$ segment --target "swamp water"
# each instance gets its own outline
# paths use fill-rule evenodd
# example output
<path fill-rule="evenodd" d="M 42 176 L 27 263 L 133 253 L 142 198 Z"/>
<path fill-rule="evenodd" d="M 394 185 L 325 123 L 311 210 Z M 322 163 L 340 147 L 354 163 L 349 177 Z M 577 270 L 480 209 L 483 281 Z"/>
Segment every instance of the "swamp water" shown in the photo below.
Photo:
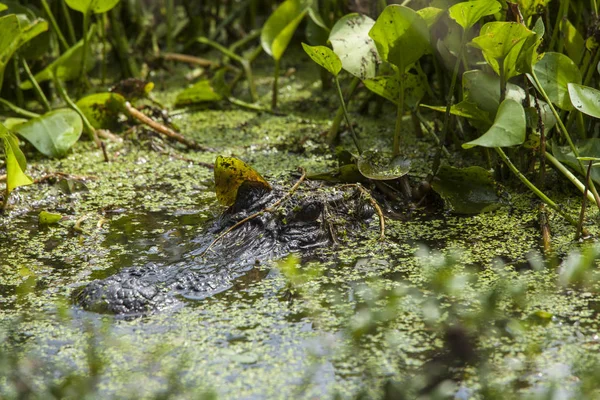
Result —
<path fill-rule="evenodd" d="M 19 189 L 13 196 L 10 213 L 0 218 L 0 396 L 9 398 L 30 390 L 43 398 L 53 392 L 79 399 L 85 392 L 98 398 L 159 398 L 164 395 L 185 398 L 325 398 L 337 393 L 347 399 L 366 389 L 368 396 L 378 396 L 378 386 L 387 378 L 409 379 L 423 375 L 428 361 L 444 351 L 443 335 L 430 320 L 449 321 L 455 307 L 473 311 L 483 306 L 484 295 L 502 282 L 505 291 L 522 287 L 525 299 L 518 307 L 503 297 L 498 308 L 512 323 L 498 319 L 490 332 L 477 338 L 478 346 L 486 355 L 485 384 L 514 392 L 537 393 L 558 382 L 565 394 L 580 383 L 580 371 L 587 371 L 598 362 L 599 341 L 597 315 L 600 296 L 587 290 L 557 290 L 557 270 L 536 264 L 540 235 L 534 198 L 522 188 L 507 190 L 513 194 L 505 206 L 492 213 L 463 217 L 441 212 L 432 216 L 415 211 L 404 221 L 387 220 L 386 241 L 378 242 L 378 223 L 375 218 L 358 239 L 321 253 L 319 261 L 306 261 L 302 267 L 317 272 L 294 293 L 274 261 L 258 266 L 228 291 L 203 301 L 189 302 L 181 309 L 128 320 L 86 312 L 71 304 L 71 293 L 91 280 L 104 278 L 126 266 L 175 262 L 196 249 L 203 233 L 221 210 L 214 196 L 212 170 L 150 149 L 147 140 L 140 143 L 107 143 L 111 163 L 102 163 L 102 154 L 88 143 L 79 143 L 67 158 L 56 161 L 31 158 L 31 175 L 37 178 L 56 171 L 78 176 L 86 184 L 73 187 L 51 181 Z M 167 150 L 195 161 L 212 163 L 218 153 L 242 158 L 270 179 L 293 183 L 292 173 L 301 165 L 310 173 L 329 171 L 337 166 L 329 150 L 315 139 L 327 129 L 336 101 L 322 96 L 318 84 L 298 73 L 281 81 L 283 117 L 228 108 L 175 113 L 174 120 L 184 134 L 218 151 L 212 154 Z M 447 254 L 460 249 L 453 272 L 474 271 L 477 281 L 464 286 L 459 295 L 443 300 L 437 313 L 428 313 L 428 296 L 434 296 L 425 265 L 431 255 L 415 257 L 421 243 Z M 348 336 L 348 327 L 359 325 L 366 303 L 372 312 L 386 308 L 382 301 L 369 301 L 369 293 L 403 292 L 385 326 L 357 342 Z M 355 117 L 366 148 L 391 142 L 394 112 L 390 118 Z M 468 367 L 451 372 L 462 379 L 448 390 L 461 399 L 481 396 L 482 371 Z M 561 256 L 573 248 L 573 229 L 556 216 L 551 217 L 553 248 Z M 408 138 L 405 153 L 430 162 L 435 150 L 431 141 Z M 39 227 L 36 219 L 41 210 L 58 211 L 70 219 L 51 227 Z M 268 79 L 257 81 L 264 105 L 268 103 Z M 166 91 L 159 94 L 164 104 L 173 104 L 174 92 Z M 416 165 L 412 173 L 423 175 L 427 170 Z M 351 149 L 350 138 L 343 137 L 344 147 Z M 572 200 L 572 213 L 576 212 L 579 200 Z"/>

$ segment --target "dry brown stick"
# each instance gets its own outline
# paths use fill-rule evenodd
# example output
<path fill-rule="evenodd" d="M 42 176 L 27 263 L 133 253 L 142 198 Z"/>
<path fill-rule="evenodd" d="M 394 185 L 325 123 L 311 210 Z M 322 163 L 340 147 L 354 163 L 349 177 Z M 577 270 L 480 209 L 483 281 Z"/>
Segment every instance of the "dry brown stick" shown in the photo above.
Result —
<path fill-rule="evenodd" d="M 191 64 L 197 65 L 203 67 L 219 67 L 220 64 L 207 59 L 202 58 L 189 55 L 185 54 L 164 52 L 160 55 L 164 60 L 171 61 L 176 61 Z"/>
<path fill-rule="evenodd" d="M 261 210 L 243 219 L 232 226 L 225 231 L 212 241 L 208 247 L 198 256 L 203 257 L 214 245 L 228 234 L 240 226 L 253 219 L 267 212 L 272 212 L 281 204 L 290 197 L 291 197 L 305 179 L 306 177 L 306 172 L 303 168 L 299 167 L 299 171 L 303 174 L 301 176 L 288 193 L 272 205 Z"/>
<path fill-rule="evenodd" d="M 184 136 L 176 132 L 170 128 L 153 120 L 132 106 L 129 102 L 125 102 L 125 108 L 128 114 L 134 118 L 148 126 L 154 130 L 191 148 L 202 151 L 210 151 L 211 149 L 207 147 L 201 145 L 190 139 L 185 138 Z"/>
<path fill-rule="evenodd" d="M 385 240 L 385 219 L 382 211 L 379 205 L 372 196 L 363 186 L 359 184 L 354 184 L 367 198 L 376 211 L 378 215 L 380 224 L 380 235 L 379 240 Z"/>

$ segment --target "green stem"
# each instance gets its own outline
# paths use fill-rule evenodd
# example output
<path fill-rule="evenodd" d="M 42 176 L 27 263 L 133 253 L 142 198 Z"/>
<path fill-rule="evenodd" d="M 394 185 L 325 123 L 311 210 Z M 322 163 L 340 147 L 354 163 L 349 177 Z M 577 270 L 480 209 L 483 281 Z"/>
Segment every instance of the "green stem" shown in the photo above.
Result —
<path fill-rule="evenodd" d="M 12 62 L 13 62 L 14 75 L 15 79 L 14 86 L 15 84 L 15 92 L 17 103 L 20 107 L 24 105 L 24 99 L 23 92 L 21 88 L 21 81 L 19 67 L 19 58 L 20 58 L 18 53 L 16 53 L 13 58 Z"/>
<path fill-rule="evenodd" d="M 274 78 L 272 90 L 272 102 L 271 107 L 273 111 L 277 108 L 278 92 L 278 83 L 280 68 L 280 61 L 276 59 L 275 61 Z"/>
<path fill-rule="evenodd" d="M 547 151 L 546 150 L 545 155 L 546 159 L 568 179 L 572 183 L 577 187 L 577 189 L 583 193 L 585 190 L 585 185 L 560 162 Z M 592 193 L 588 192 L 587 197 L 590 201 L 595 202 L 594 197 Z"/>
<path fill-rule="evenodd" d="M 344 116 L 343 110 L 341 106 L 339 106 L 327 136 L 327 143 L 331 146 L 337 137 L 340 126 Z M 356 89 L 360 81 L 358 78 L 354 77 L 349 86 L 347 96 L 349 102 L 351 97 Z"/>
<path fill-rule="evenodd" d="M 560 46 L 556 47 L 555 46 L 559 36 L 560 26 L 561 21 L 567 16 L 568 12 L 569 4 L 569 0 L 561 0 L 560 3 L 559 10 L 557 14 L 553 29 L 552 36 L 550 44 L 548 48 L 551 49 L 562 48 L 563 41 L 561 37 L 559 45 Z M 559 51 L 561 50 L 556 50 Z"/>
<path fill-rule="evenodd" d="M 253 102 L 258 102 L 258 97 L 253 77 L 253 74 L 251 66 L 250 61 L 238 55 L 229 49 L 210 39 L 203 37 L 197 39 L 198 42 L 208 45 L 212 47 L 226 56 L 240 63 L 243 69 L 245 74 L 248 81 L 250 93 Z"/>
<path fill-rule="evenodd" d="M 350 121 L 341 89 L 337 75 L 335 75 L 334 78 L 335 83 L 345 119 L 352 136 L 352 138 L 359 154 L 362 154 L 362 150 L 359 143 L 358 138 L 355 132 L 352 124 Z"/>
<path fill-rule="evenodd" d="M 40 102 L 44 108 L 47 113 L 52 109 L 44 93 L 40 87 L 37 81 L 31 72 L 26 60 L 24 58 L 22 63 L 25 71 L 28 77 L 31 82 L 33 87 Z"/>
<path fill-rule="evenodd" d="M 405 76 L 403 72 L 402 72 L 399 79 L 400 85 L 400 95 L 398 103 L 394 137 L 393 146 L 393 155 L 394 157 L 400 154 L 400 146 L 402 130 L 402 121 L 404 113 L 404 96 Z"/>
<path fill-rule="evenodd" d="M 47 0 L 41 0 L 42 5 L 54 30 L 58 37 L 59 41 L 63 47 L 64 49 L 62 50 L 66 50 L 70 47 L 67 42 L 62 32 L 59 28 L 57 23 L 51 10 L 47 2 Z"/>
<path fill-rule="evenodd" d="M 63 14 L 67 24 L 67 30 L 68 32 L 71 45 L 74 45 L 76 42 L 76 38 L 74 28 L 69 10 L 65 1 L 66 0 L 62 0 L 60 1 Z"/>
<path fill-rule="evenodd" d="M 587 69 L 587 73 L 586 73 L 583 84 L 586 86 L 589 86 L 592 79 L 596 72 L 596 67 L 600 61 L 600 48 L 596 48 L 593 60 L 589 65 Z M 584 71 L 583 68 L 582 71 Z"/>
<path fill-rule="evenodd" d="M 579 158 L 579 153 L 571 138 L 567 129 L 559 115 L 556 109 L 543 88 L 540 83 L 534 71 L 529 76 L 531 76 L 536 86 L 544 98 L 551 110 L 556 120 L 560 130 L 563 135 L 567 141 L 572 152 L 577 159 L 581 172 L 584 173 L 585 169 L 582 162 Z M 590 183 L 590 189 L 596 200 L 596 204 L 600 210 L 600 197 L 594 184 L 592 180 Z"/>
<path fill-rule="evenodd" d="M 86 67 L 89 43 L 88 37 L 89 23 L 90 18 L 91 14 L 91 10 L 84 13 L 83 20 L 83 51 L 81 63 L 80 79 L 82 83 L 86 81 L 87 77 L 86 72 Z"/>
<path fill-rule="evenodd" d="M 35 118 L 40 116 L 39 114 L 31 112 L 22 108 L 21 108 L 5 99 L 1 98 L 0 99 L 0 104 L 2 104 L 8 108 L 16 114 L 20 115 L 27 118 Z"/>
<path fill-rule="evenodd" d="M 557 204 L 548 197 L 532 183 L 522 174 L 510 160 L 506 155 L 501 148 L 497 147 L 495 149 L 501 158 L 509 168 L 521 181 L 524 184 L 537 196 L 545 203 L 550 207 L 556 211 L 565 219 L 574 226 L 577 227 L 577 220 L 574 219 L 560 208 Z"/>
<path fill-rule="evenodd" d="M 166 7 L 167 39 L 167 49 L 169 52 L 173 52 L 173 40 L 174 18 L 174 0 L 166 0 Z"/>
<path fill-rule="evenodd" d="M 453 101 L 454 92 L 461 62 L 461 57 L 463 50 L 466 45 L 468 30 L 463 32 L 463 34 L 459 50 L 453 71 L 452 75 L 451 82 L 446 98 L 446 108 L 445 112 L 443 126 L 440 141 L 441 147 L 445 143 L 449 126 L 450 121 L 451 109 Z"/>
<path fill-rule="evenodd" d="M 426 128 L 427 131 L 436 143 L 442 150 L 442 151 L 446 157 L 450 158 L 451 156 L 449 152 L 446 148 L 440 141 L 439 137 L 436 135 L 434 130 L 429 124 L 429 123 L 422 115 L 417 109 L 414 114 L 418 119 L 422 125 Z"/>
<path fill-rule="evenodd" d="M 71 109 L 78 113 L 82 120 L 84 127 L 84 129 L 90 138 L 90 139 L 94 141 L 99 148 L 102 147 L 96 131 L 89 121 L 83 113 L 79 108 L 72 100 L 69 96 L 64 87 L 62 83 L 54 73 L 53 75 L 53 81 L 56 88 L 59 94 Z"/>
<path fill-rule="evenodd" d="M 506 96 L 506 92 L 507 82 L 505 77 L 506 77 L 504 69 L 504 60 L 501 60 L 497 63 L 499 63 L 499 68 L 500 88 L 500 98 L 499 102 L 502 103 L 504 100 Z"/>

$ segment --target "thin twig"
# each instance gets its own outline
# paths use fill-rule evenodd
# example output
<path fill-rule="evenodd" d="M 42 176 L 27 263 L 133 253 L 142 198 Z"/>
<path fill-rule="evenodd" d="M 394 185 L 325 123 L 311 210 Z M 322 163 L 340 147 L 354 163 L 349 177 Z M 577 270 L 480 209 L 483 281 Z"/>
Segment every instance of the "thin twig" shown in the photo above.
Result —
<path fill-rule="evenodd" d="M 132 106 L 129 102 L 125 102 L 125 108 L 128 114 L 134 118 L 148 126 L 154 130 L 191 148 L 202 151 L 211 151 L 212 149 L 201 145 L 190 139 L 185 138 L 184 136 L 176 132 L 170 128 L 153 120 Z"/>
<path fill-rule="evenodd" d="M 232 226 L 222 233 L 210 243 L 210 244 L 198 257 L 203 257 L 214 245 L 228 234 L 240 226 L 253 219 L 267 212 L 272 212 L 281 204 L 293 195 L 293 194 L 298 188 L 306 178 L 306 172 L 303 168 L 299 167 L 299 171 L 303 174 L 301 176 L 291 189 L 282 198 L 277 201 L 272 205 L 261 210 L 243 219 Z"/>
<path fill-rule="evenodd" d="M 374 208 L 379 217 L 380 229 L 380 235 L 379 240 L 385 240 L 385 218 L 381 209 L 378 203 L 372 196 L 369 191 L 364 188 L 359 182 L 355 184 L 350 184 L 341 186 L 344 187 L 354 187 L 358 189 L 369 201 Z"/>

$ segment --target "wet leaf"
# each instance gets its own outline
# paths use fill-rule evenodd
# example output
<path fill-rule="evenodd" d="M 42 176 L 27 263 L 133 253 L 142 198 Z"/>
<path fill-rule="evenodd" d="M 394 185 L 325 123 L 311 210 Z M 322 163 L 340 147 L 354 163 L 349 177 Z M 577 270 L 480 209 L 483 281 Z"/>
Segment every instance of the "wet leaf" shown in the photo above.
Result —
<path fill-rule="evenodd" d="M 500 207 L 499 199 L 496 189 L 496 184 L 488 171 L 480 167 L 476 166 L 464 168 L 457 168 L 449 166 L 442 166 L 432 183 L 433 188 L 447 203 L 456 214 L 475 214 L 492 211 Z"/>
<path fill-rule="evenodd" d="M 444 10 L 439 8 L 433 7 L 425 7 L 416 11 L 418 15 L 424 20 L 429 28 L 436 22 L 437 22 L 444 12 Z"/>
<path fill-rule="evenodd" d="M 564 43 L 567 55 L 577 64 L 584 54 L 583 54 L 585 47 L 585 40 L 574 25 L 567 19 L 562 19 L 560 23 L 560 28 L 562 35 L 564 38 Z"/>
<path fill-rule="evenodd" d="M 45 211 L 41 211 L 38 216 L 38 223 L 41 225 L 49 225 L 58 223 L 62 218 L 62 215 L 58 213 L 53 213 Z"/>
<path fill-rule="evenodd" d="M 517 70 L 517 61 L 521 52 L 524 48 L 528 48 L 529 43 L 528 38 L 536 38 L 535 33 L 519 23 L 513 22 L 491 22 L 485 24 L 480 31 L 480 35 L 472 40 L 472 44 L 476 47 L 482 50 L 484 57 L 497 74 L 500 74 L 500 69 L 502 66 L 505 79 L 507 80 L 519 74 Z"/>
<path fill-rule="evenodd" d="M 34 146 L 39 151 L 48 157 L 57 158 L 63 157 L 67 152 L 80 137 L 83 129 L 82 121 L 79 115 L 74 111 L 70 109 L 59 109 L 47 113 L 39 117 L 34 118 L 23 124 L 19 125 L 14 128 L 17 132 Z"/>
<path fill-rule="evenodd" d="M 368 89 L 377 94 L 397 104 L 398 104 L 400 96 L 400 81 L 398 75 L 389 75 L 385 76 L 380 76 L 370 79 L 365 79 L 363 82 Z M 405 73 L 404 91 L 405 99 L 404 97 L 405 104 L 410 108 L 415 108 L 419 103 L 425 94 L 426 90 L 425 84 L 420 76 L 410 73 Z"/>
<path fill-rule="evenodd" d="M 477 0 L 473 1 L 466 1 L 458 3 L 449 8 L 448 12 L 450 17 L 454 20 L 466 31 L 468 30 L 482 18 L 485 16 L 492 15 L 498 12 L 502 7 L 498 1 L 494 0 Z"/>
<path fill-rule="evenodd" d="M 391 158 L 379 152 L 366 151 L 358 159 L 357 165 L 361 174 L 367 178 L 374 180 L 391 180 L 396 179 L 405 175 L 410 171 L 410 161 L 399 156 Z"/>
<path fill-rule="evenodd" d="M 552 147 L 552 153 L 555 158 L 562 163 L 570 167 L 579 173 L 580 175 L 585 176 L 587 171 L 581 170 L 578 160 L 568 146 L 562 147 L 553 142 Z M 600 153 L 600 139 L 596 138 L 582 140 L 577 144 L 577 148 L 580 158 L 583 160 L 588 157 L 599 157 Z M 591 176 L 593 181 L 600 184 L 600 167 L 593 165 L 591 172 Z"/>
<path fill-rule="evenodd" d="M 480 109 L 488 113 L 491 119 L 495 118 L 500 102 L 500 81 L 498 76 L 477 70 L 468 71 L 463 74 L 463 85 L 464 101 L 472 102 Z M 542 118 L 547 131 L 556 125 L 556 120 L 553 115 L 548 104 L 541 100 L 538 100 L 542 113 Z M 506 98 L 514 100 L 519 103 L 523 103 L 526 98 L 525 91 L 517 85 L 509 83 L 507 85 Z M 535 98 L 530 96 L 531 103 L 535 105 Z M 537 119 L 534 124 L 531 128 L 537 129 Z"/>
<path fill-rule="evenodd" d="M 429 50 L 429 33 L 427 25 L 421 16 L 420 16 L 413 10 L 407 7 L 398 5 L 390 5 L 385 8 L 368 34 L 375 42 L 379 54 L 382 59 L 395 65 L 401 72 L 405 72 L 408 67 L 416 61 Z"/>
<path fill-rule="evenodd" d="M 554 52 L 547 52 L 539 62 L 534 67 L 534 72 L 540 83 L 551 101 L 561 109 L 569 111 L 573 109 L 569 96 L 567 85 L 570 83 L 581 84 L 582 80 L 582 76 L 580 71 L 576 64 L 567 56 L 563 54 Z M 534 85 L 536 84 L 530 79 Z"/>
<path fill-rule="evenodd" d="M 196 83 L 192 86 L 181 91 L 177 96 L 175 103 L 176 107 L 192 104 L 207 102 L 214 102 L 222 100 L 223 96 L 217 92 L 215 90 L 210 80 L 205 79 Z"/>
<path fill-rule="evenodd" d="M 280 60 L 288 45 L 296 29 L 308 11 L 308 6 L 303 2 L 299 0 L 286 0 L 274 11 L 264 24 L 261 34 L 261 44 L 265 52 L 271 56 L 276 60 Z"/>
<path fill-rule="evenodd" d="M 479 121 L 481 121 L 490 125 L 492 124 L 489 113 L 485 111 L 478 108 L 477 104 L 473 103 L 469 101 L 463 101 L 459 103 L 451 106 L 451 113 L 458 116 Z M 445 106 L 437 106 L 421 105 L 424 107 L 435 110 L 436 111 L 443 112 L 447 111 Z"/>
<path fill-rule="evenodd" d="M 7 192 L 10 194 L 16 187 L 32 184 L 32 181 L 24 172 L 26 168 L 26 159 L 19 147 L 19 142 L 17 137 L 11 133 L 0 123 L 0 138 L 3 142 L 7 174 L 7 178 L 6 182 L 7 186 Z"/>
<path fill-rule="evenodd" d="M 329 40 L 332 44 L 333 50 L 338 56 L 341 61 L 343 69 L 361 80 L 375 77 L 378 65 L 380 60 L 375 43 L 368 33 L 376 22 L 367 16 L 354 13 L 345 16 L 338 20 L 333 27 L 329 36 Z"/>
<path fill-rule="evenodd" d="M 48 29 L 48 23 L 40 19 L 28 24 L 24 27 L 21 26 L 16 14 L 10 14 L 0 18 L 0 47 L 0 89 L 1 91 L 5 68 L 15 51 L 32 39 Z"/>
<path fill-rule="evenodd" d="M 568 83 L 568 90 L 571 102 L 575 109 L 595 118 L 600 118 L 600 91 L 590 87 L 573 83 Z"/>
<path fill-rule="evenodd" d="M 89 95 L 78 100 L 76 104 L 83 113 L 95 129 L 109 129 L 117 126 L 119 114 L 125 102 L 125 98 L 119 94 L 106 92 Z"/>
<path fill-rule="evenodd" d="M 119 0 L 65 0 L 68 6 L 74 10 L 84 13 L 92 12 L 97 14 L 106 12 L 110 10 L 116 6 L 119 2 Z"/>
<path fill-rule="evenodd" d="M 302 42 L 303 49 L 309 56 L 312 60 L 324 68 L 336 77 L 342 69 L 342 64 L 339 58 L 332 50 L 327 47 L 323 46 L 309 46 Z"/>
<path fill-rule="evenodd" d="M 75 79 L 80 76 L 81 65 L 83 53 L 83 40 L 80 40 L 44 69 L 33 76 L 39 82 L 51 80 L 54 72 L 60 80 L 67 81 Z M 87 55 L 86 66 L 88 72 L 94 67 L 95 59 L 92 55 L 91 50 L 89 50 Z M 33 87 L 30 81 L 29 80 L 21 82 L 20 88 L 24 90 L 31 89 Z M 90 29 L 88 36 L 89 41 L 96 31 L 94 29 Z"/>
<path fill-rule="evenodd" d="M 476 146 L 489 147 L 508 147 L 522 144 L 525 140 L 526 136 L 526 123 L 525 112 L 521 104 L 511 99 L 506 99 L 501 104 L 493 124 L 489 130 L 477 139 L 463 144 L 462 147 L 466 149 Z"/>
<path fill-rule="evenodd" d="M 218 156 L 215 162 L 214 174 L 215 182 L 215 186 L 217 198 L 220 203 L 226 206 L 234 205 L 238 190 L 241 184 L 246 181 L 257 182 L 263 185 L 266 189 L 271 190 L 271 185 L 256 171 L 244 162 L 234 157 L 228 157 Z"/>

